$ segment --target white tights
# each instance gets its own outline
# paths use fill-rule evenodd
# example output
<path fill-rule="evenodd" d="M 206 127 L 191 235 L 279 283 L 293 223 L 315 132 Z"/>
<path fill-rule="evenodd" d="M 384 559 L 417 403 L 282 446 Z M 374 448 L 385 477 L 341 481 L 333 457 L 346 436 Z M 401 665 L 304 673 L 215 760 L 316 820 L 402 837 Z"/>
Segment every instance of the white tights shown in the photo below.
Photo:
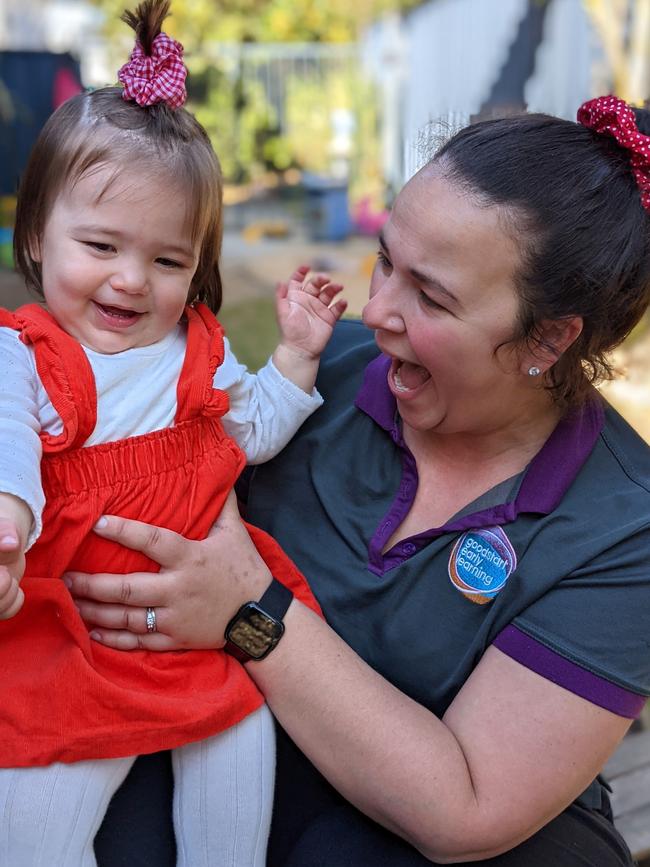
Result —
<path fill-rule="evenodd" d="M 275 737 L 272 716 L 264 705 L 237 725 L 214 737 L 179 748 L 172 752 L 174 775 L 174 822 L 178 853 L 177 867 L 264 867 L 271 815 L 275 766 Z M 0 865 L 14 867 L 96 867 L 93 842 L 111 798 L 127 775 L 135 759 L 130 757 L 28 768 L 0 769 Z"/>

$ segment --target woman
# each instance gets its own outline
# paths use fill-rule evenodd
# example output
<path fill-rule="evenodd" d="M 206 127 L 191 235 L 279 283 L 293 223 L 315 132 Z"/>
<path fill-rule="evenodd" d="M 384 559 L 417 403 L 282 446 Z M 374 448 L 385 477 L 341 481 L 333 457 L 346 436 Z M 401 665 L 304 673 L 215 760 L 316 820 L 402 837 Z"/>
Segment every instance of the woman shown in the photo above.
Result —
<path fill-rule="evenodd" d="M 306 574 L 323 608 L 327 623 L 294 600 L 283 617 L 285 632 L 266 658 L 245 664 L 283 728 L 334 789 L 288 754 L 280 758 L 278 799 L 270 863 L 303 867 L 368 864 L 414 865 L 484 861 L 497 865 L 630 865 L 631 856 L 609 820 L 607 796 L 596 777 L 650 694 L 650 608 L 650 457 L 648 447 L 596 393 L 590 382 L 607 370 L 605 356 L 640 319 L 650 300 L 649 182 L 647 117 L 613 97 L 583 105 L 580 124 L 537 115 L 479 123 L 458 133 L 400 193 L 382 238 L 363 321 L 376 337 L 355 323 L 342 324 L 318 384 L 327 402 L 279 458 L 255 472 L 248 500 L 248 518 L 274 534 Z M 95 640 L 120 648 L 218 647 L 239 606 L 262 597 L 272 579 L 231 507 L 205 542 L 189 542 L 169 532 L 110 517 L 96 531 L 144 552 L 163 566 L 159 575 L 69 577 L 70 585 Z M 156 609 L 158 633 L 146 634 L 146 608 Z"/>

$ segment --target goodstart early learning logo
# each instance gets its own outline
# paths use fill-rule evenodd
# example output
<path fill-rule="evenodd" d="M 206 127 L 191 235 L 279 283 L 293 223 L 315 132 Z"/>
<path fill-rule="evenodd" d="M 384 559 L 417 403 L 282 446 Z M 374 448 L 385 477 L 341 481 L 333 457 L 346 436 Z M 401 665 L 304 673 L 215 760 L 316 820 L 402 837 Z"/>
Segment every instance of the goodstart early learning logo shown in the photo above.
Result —
<path fill-rule="evenodd" d="M 452 582 L 468 599 L 478 604 L 486 604 L 501 590 L 516 567 L 517 561 L 515 552 L 502 527 L 496 526 L 487 528 L 472 530 L 462 534 L 456 542 L 450 555 L 448 571 Z"/>

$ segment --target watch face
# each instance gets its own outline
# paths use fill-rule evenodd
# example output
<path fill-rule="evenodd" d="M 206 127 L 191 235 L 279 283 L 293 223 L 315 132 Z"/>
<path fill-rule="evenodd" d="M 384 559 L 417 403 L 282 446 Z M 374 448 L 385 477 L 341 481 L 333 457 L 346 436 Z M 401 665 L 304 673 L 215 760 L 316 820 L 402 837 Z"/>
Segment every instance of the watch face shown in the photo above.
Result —
<path fill-rule="evenodd" d="M 269 653 L 278 642 L 284 631 L 284 624 L 270 616 L 254 603 L 248 603 L 240 611 L 229 627 L 226 635 L 227 639 L 238 647 L 253 659 L 261 659 Z"/>

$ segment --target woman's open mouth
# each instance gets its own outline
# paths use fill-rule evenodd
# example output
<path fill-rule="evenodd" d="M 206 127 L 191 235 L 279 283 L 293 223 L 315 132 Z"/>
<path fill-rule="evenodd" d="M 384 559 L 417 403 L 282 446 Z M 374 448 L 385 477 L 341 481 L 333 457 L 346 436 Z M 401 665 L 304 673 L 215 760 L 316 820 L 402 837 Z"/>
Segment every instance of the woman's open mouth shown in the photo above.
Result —
<path fill-rule="evenodd" d="M 97 302 L 93 302 L 103 322 L 108 325 L 115 328 L 125 328 L 130 326 L 137 322 L 143 314 L 130 309 L 116 307 L 108 305 L 103 305 Z"/>
<path fill-rule="evenodd" d="M 423 387 L 427 385 L 431 378 L 431 374 L 423 367 L 410 362 L 399 359 L 392 358 L 388 378 L 389 387 L 395 396 L 400 399 L 407 399 L 416 396 Z"/>

